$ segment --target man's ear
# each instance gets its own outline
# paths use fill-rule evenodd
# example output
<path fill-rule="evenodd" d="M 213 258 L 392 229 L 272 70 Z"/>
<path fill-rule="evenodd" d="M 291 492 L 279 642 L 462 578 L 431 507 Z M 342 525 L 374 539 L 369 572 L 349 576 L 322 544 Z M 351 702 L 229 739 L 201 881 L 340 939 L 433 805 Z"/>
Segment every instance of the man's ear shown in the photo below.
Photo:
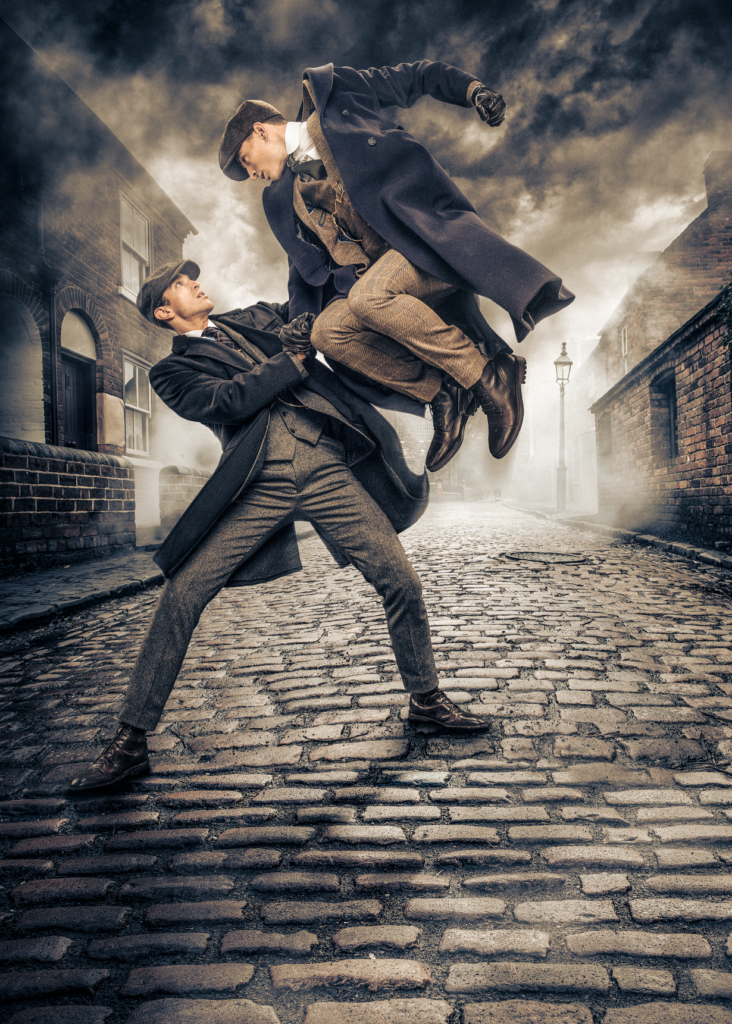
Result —
<path fill-rule="evenodd" d="M 159 306 L 154 311 L 154 315 L 157 320 L 164 321 L 170 321 L 175 315 L 171 306 Z"/>

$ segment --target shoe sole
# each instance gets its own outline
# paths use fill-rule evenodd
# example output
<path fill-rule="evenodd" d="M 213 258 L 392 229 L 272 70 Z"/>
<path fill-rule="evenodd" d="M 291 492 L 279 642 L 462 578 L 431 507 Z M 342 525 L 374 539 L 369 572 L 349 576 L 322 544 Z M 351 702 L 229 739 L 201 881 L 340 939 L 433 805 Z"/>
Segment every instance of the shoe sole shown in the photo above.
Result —
<path fill-rule="evenodd" d="M 111 788 L 129 779 L 145 774 L 149 773 L 150 768 L 149 761 L 142 763 L 129 769 L 124 773 L 113 780 L 107 782 L 81 787 L 68 786 L 68 791 L 72 793 L 78 793 Z"/>
<path fill-rule="evenodd" d="M 408 722 L 421 722 L 436 725 L 442 728 L 464 731 L 474 731 L 483 730 L 491 727 L 491 720 L 486 721 L 485 724 L 475 725 L 450 725 L 442 722 L 438 722 L 431 718 L 414 715 L 410 713 L 408 717 Z"/>
<path fill-rule="evenodd" d="M 513 388 L 516 399 L 517 413 L 517 418 L 513 428 L 500 452 L 491 452 L 494 458 L 499 459 L 504 458 L 517 439 L 523 423 L 524 413 L 524 409 L 521 391 L 521 385 L 525 383 L 526 379 L 526 358 L 511 354 L 508 358 L 515 362 L 516 373 Z"/>
<path fill-rule="evenodd" d="M 454 447 L 447 452 L 441 459 L 429 466 L 425 463 L 425 468 L 430 472 L 437 472 L 450 462 L 459 450 L 463 442 L 465 430 L 468 418 L 474 414 L 477 408 L 477 400 L 473 397 L 464 414 L 456 443 Z"/>

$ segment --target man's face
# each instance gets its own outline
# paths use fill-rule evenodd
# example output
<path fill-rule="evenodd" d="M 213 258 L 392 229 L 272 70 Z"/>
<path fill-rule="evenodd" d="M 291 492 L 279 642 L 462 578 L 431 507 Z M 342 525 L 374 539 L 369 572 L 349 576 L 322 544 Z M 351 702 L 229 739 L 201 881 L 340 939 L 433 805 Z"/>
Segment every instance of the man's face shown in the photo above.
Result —
<path fill-rule="evenodd" d="M 214 304 L 205 293 L 197 281 L 190 279 L 186 274 L 181 274 L 170 284 L 163 294 L 163 298 L 167 300 L 168 305 L 160 308 L 170 310 L 173 314 L 186 321 L 197 315 L 207 313 L 213 309 Z"/>
<path fill-rule="evenodd" d="M 266 125 L 255 124 L 252 132 L 240 145 L 237 158 L 241 164 L 248 172 L 251 178 L 277 181 L 282 175 L 288 155 L 284 142 L 279 135 L 267 129 Z"/>

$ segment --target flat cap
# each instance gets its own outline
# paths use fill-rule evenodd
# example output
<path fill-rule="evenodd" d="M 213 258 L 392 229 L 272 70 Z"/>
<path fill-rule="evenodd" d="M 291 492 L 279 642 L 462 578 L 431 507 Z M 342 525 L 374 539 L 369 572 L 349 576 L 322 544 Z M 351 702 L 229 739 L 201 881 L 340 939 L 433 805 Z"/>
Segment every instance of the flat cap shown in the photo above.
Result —
<path fill-rule="evenodd" d="M 247 100 L 242 103 L 226 124 L 220 143 L 218 159 L 222 171 L 229 179 L 240 181 L 248 179 L 249 175 L 238 159 L 238 152 L 242 142 L 252 133 L 254 124 L 258 122 L 265 122 L 275 117 L 283 116 L 275 107 L 263 101 L 257 100 Z"/>
<path fill-rule="evenodd" d="M 146 279 L 139 292 L 136 301 L 137 307 L 143 317 L 152 323 L 162 327 L 166 326 L 164 322 L 157 320 L 154 315 L 155 309 L 162 305 L 163 293 L 177 277 L 183 274 L 194 280 L 200 276 L 200 268 L 196 263 L 190 260 L 182 260 L 164 265 Z"/>

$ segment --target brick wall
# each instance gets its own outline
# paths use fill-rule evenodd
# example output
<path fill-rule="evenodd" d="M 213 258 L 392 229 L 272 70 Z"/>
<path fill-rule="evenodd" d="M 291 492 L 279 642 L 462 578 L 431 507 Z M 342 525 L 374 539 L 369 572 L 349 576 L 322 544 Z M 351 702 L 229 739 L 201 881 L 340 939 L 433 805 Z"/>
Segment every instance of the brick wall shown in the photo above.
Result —
<path fill-rule="evenodd" d="M 161 527 L 165 536 L 172 529 L 191 502 L 200 491 L 212 473 L 201 470 L 178 466 L 169 466 L 161 469 L 159 478 Z"/>
<path fill-rule="evenodd" d="M 0 437 L 0 569 L 4 572 L 50 566 L 115 554 L 135 545 L 134 510 L 134 478 L 132 468 L 125 459 L 105 454 L 73 450 Z"/>
<path fill-rule="evenodd" d="M 706 541 L 732 540 L 732 411 L 730 349 L 720 341 L 723 329 L 715 314 L 718 297 L 663 343 L 592 407 L 598 426 L 598 505 L 604 518 L 626 528 L 684 532 Z M 677 455 L 669 446 L 668 381 L 675 378 Z"/>

